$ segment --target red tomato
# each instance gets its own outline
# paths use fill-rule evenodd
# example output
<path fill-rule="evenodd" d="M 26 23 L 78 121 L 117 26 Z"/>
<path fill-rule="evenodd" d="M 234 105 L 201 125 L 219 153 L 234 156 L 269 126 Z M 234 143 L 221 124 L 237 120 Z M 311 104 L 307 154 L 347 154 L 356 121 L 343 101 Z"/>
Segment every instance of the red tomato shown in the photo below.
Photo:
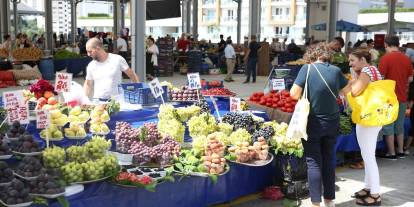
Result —
<path fill-rule="evenodd" d="M 278 107 L 282 107 L 284 104 L 285 103 L 281 100 L 277 102 Z"/>
<path fill-rule="evenodd" d="M 272 100 L 273 103 L 277 103 L 279 100 L 278 98 L 274 97 Z"/>
<path fill-rule="evenodd" d="M 285 110 L 288 112 L 291 113 L 295 110 L 293 108 L 289 107 Z"/>
<path fill-rule="evenodd" d="M 270 102 L 266 102 L 266 106 L 271 107 L 272 105 L 272 103 Z"/>
<path fill-rule="evenodd" d="M 274 103 L 273 105 L 272 103 L 272 108 L 277 108 L 278 106 L 278 105 Z"/>
<path fill-rule="evenodd" d="M 286 112 L 286 108 L 284 106 L 283 108 L 282 106 L 281 111 Z"/>
<path fill-rule="evenodd" d="M 290 102 L 286 102 L 284 106 L 287 108 L 290 107 L 292 107 L 292 104 Z"/>

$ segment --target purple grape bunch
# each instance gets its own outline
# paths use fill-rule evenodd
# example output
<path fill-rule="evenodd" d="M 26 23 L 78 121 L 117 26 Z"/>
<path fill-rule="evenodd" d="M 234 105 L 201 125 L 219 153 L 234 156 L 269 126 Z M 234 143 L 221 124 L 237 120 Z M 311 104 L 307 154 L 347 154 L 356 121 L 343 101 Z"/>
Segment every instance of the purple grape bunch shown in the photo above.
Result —
<path fill-rule="evenodd" d="M 116 132 L 115 138 L 116 142 L 116 148 L 118 152 L 123 153 L 128 153 L 128 151 L 135 140 L 136 140 L 140 133 L 139 129 L 136 129 L 132 127 L 129 123 L 125 122 L 117 122 L 116 124 L 116 128 L 115 132 Z"/>
<path fill-rule="evenodd" d="M 150 147 L 144 144 L 143 142 L 139 141 L 133 143 L 128 153 L 134 154 L 133 159 L 133 164 L 143 164 L 147 163 L 154 162 L 164 165 L 169 164 L 175 155 L 179 155 L 180 147 L 179 143 L 170 137 L 166 137 L 157 145 Z"/>
<path fill-rule="evenodd" d="M 157 128 L 157 124 L 153 122 L 147 122 L 149 123 L 144 123 L 144 125 L 140 128 L 141 136 L 140 140 L 144 142 L 147 146 L 156 146 L 161 138 L 162 138 L 161 134 L 159 133 Z"/>

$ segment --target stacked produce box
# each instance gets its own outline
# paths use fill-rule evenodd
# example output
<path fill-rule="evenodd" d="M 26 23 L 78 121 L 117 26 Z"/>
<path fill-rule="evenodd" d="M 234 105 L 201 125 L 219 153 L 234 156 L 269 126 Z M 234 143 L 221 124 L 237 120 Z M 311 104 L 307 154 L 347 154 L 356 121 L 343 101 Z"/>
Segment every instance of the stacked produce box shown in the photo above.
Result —
<path fill-rule="evenodd" d="M 173 53 L 173 49 L 174 45 L 173 44 L 173 40 L 170 38 L 164 37 L 166 38 L 160 38 L 157 43 L 159 49 L 158 62 L 158 67 L 160 72 L 160 76 L 172 76 L 173 74 L 174 64 Z"/>

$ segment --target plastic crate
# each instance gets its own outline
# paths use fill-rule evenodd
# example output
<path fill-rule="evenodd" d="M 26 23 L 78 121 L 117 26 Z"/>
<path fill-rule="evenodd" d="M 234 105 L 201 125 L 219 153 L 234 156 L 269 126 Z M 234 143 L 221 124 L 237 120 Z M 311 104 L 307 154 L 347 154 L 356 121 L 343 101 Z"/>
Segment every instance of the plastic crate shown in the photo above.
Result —
<path fill-rule="evenodd" d="M 160 104 L 163 102 L 162 101 L 161 97 L 160 97 L 156 99 L 154 98 L 148 85 L 144 83 L 127 83 L 125 84 L 119 84 L 118 88 L 123 90 L 124 96 L 124 100 L 129 103 L 134 104 L 149 105 L 156 104 Z M 165 102 L 169 101 L 168 100 L 168 87 L 166 86 L 162 86 L 162 87 L 164 91 L 163 95 L 162 95 Z"/>

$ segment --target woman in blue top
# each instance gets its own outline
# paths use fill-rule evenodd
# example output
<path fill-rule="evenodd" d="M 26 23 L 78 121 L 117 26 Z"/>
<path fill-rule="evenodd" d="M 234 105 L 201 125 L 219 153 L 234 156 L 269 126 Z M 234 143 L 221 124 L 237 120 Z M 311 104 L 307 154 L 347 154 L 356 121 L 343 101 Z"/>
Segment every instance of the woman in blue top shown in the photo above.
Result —
<path fill-rule="evenodd" d="M 332 57 L 332 53 L 327 43 L 321 43 L 310 46 L 305 53 L 304 58 L 309 64 L 304 65 L 300 71 L 290 91 L 293 98 L 299 99 L 305 86 L 305 78 L 309 69 L 308 86 L 308 98 L 310 102 L 310 109 L 307 127 L 308 141 L 302 140 L 305 155 L 308 168 L 308 178 L 311 200 L 313 206 L 320 206 L 323 184 L 323 195 L 326 206 L 334 206 L 335 192 L 335 172 L 334 147 L 336 142 L 336 138 L 339 133 L 339 118 L 340 114 L 337 99 L 339 92 L 347 86 L 347 80 L 343 75 L 339 68 L 328 63 Z"/>

